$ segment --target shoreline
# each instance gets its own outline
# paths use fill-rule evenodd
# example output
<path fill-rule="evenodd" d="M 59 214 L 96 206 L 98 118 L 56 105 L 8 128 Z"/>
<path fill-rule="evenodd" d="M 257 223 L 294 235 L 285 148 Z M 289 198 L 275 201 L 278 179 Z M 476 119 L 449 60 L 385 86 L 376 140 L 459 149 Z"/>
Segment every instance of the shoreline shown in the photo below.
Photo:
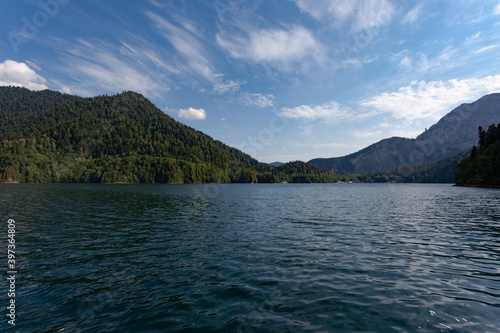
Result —
<path fill-rule="evenodd" d="M 459 187 L 463 187 L 480 188 L 500 188 L 500 185 L 484 185 L 476 184 L 478 185 L 470 184 L 466 185 L 458 184 L 459 183 L 455 184 L 452 186 Z"/>

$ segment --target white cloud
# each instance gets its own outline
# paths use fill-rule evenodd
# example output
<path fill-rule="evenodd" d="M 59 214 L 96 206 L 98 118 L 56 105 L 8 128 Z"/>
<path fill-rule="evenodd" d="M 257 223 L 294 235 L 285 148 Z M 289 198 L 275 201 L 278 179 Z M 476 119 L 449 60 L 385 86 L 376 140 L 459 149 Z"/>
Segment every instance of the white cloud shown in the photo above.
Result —
<path fill-rule="evenodd" d="M 423 7 L 423 3 L 420 3 L 411 9 L 403 18 L 401 22 L 403 24 L 412 24 L 416 22 L 419 18 L 421 16 Z"/>
<path fill-rule="evenodd" d="M 357 111 L 350 109 L 341 107 L 337 102 L 333 101 L 319 105 L 303 105 L 291 108 L 285 107 L 281 109 L 279 116 L 288 118 L 312 120 L 320 119 L 338 121 L 350 121 L 359 120 L 373 116 L 372 112 Z"/>
<path fill-rule="evenodd" d="M 294 0 L 300 10 L 319 20 L 325 18 L 331 20 L 335 26 L 349 26 L 349 30 L 354 33 L 369 29 L 376 29 L 387 24 L 391 21 L 395 11 L 394 7 L 389 0 Z"/>
<path fill-rule="evenodd" d="M 6 60 L 2 63 L 0 63 L 0 86 L 13 86 L 24 87 L 33 90 L 41 90 L 48 89 L 46 84 L 47 80 L 38 74 L 25 63 L 10 60 Z M 40 70 L 40 68 L 32 63 L 29 63 L 34 67 Z"/>
<path fill-rule="evenodd" d="M 444 82 L 442 81 L 414 81 L 408 86 L 400 88 L 397 92 L 387 93 L 381 94 L 360 102 L 360 106 L 374 108 L 383 113 L 390 113 L 396 118 L 410 121 L 427 118 L 437 120 L 452 109 L 462 103 L 477 99 L 487 94 L 495 92 L 500 92 L 500 75 L 486 77 L 460 80 L 455 79 Z"/>
<path fill-rule="evenodd" d="M 226 33 L 220 33 L 216 35 L 216 40 L 219 45 L 228 51 L 232 57 L 237 58 L 246 59 L 256 63 L 283 65 L 287 67 L 296 61 L 302 60 L 310 55 L 318 61 L 321 61 L 323 49 L 320 43 L 316 40 L 311 32 L 305 28 L 300 26 L 294 26 L 290 30 L 276 29 L 249 30 L 246 37 L 239 36 Z"/>
<path fill-rule="evenodd" d="M 201 109 L 195 109 L 190 107 L 186 109 L 180 109 L 178 114 L 179 118 L 185 119 L 196 120 L 201 120 L 206 119 L 206 113 L 204 109 L 200 108 Z"/>
<path fill-rule="evenodd" d="M 494 11 L 494 15 L 500 15 L 500 4 L 499 4 L 495 7 Z"/>
<path fill-rule="evenodd" d="M 255 105 L 256 106 L 263 108 L 267 107 L 271 107 L 273 106 L 273 102 L 274 96 L 270 94 L 266 95 L 263 95 L 259 93 L 245 93 L 240 97 L 240 101 L 245 104 L 251 106 Z"/>

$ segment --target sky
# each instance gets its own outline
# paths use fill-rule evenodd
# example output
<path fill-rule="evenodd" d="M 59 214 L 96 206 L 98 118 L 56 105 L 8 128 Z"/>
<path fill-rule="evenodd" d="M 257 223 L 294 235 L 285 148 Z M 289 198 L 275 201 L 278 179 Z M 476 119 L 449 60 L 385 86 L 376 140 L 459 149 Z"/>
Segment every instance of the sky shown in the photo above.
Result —
<path fill-rule="evenodd" d="M 476 100 L 484 95 L 500 91 L 500 1 L 472 0 L 438 1 L 379 0 L 100 0 L 5 0 L 0 2 L 0 86 L 21 86 L 34 90 L 50 89 L 85 97 L 133 91 L 143 94 L 166 114 L 181 122 L 231 146 L 238 148 L 263 162 L 288 161 L 344 156 L 385 138 L 396 136 L 414 138 L 458 105 Z"/>

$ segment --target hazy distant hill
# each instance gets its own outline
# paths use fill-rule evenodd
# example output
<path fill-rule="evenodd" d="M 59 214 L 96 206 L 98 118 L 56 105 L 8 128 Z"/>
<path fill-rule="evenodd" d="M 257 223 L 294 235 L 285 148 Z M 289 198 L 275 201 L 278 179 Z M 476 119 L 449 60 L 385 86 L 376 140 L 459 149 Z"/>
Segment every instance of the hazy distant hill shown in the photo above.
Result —
<path fill-rule="evenodd" d="M 310 163 L 338 174 L 365 174 L 390 171 L 408 165 L 416 165 L 425 162 L 439 160 L 471 148 L 477 141 L 477 129 L 480 125 L 487 128 L 491 123 L 500 123 L 500 93 L 487 95 L 470 104 L 463 104 L 451 111 L 435 124 L 415 139 L 411 139 L 396 137 L 385 139 L 355 153 L 343 157 L 333 158 L 320 158 L 309 161 Z"/>

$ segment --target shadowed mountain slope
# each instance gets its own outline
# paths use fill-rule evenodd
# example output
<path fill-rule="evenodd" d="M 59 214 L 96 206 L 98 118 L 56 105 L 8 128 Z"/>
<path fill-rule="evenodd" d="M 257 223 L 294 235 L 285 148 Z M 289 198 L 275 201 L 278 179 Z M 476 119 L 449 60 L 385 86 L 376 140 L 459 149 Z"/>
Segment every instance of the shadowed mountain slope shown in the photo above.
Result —
<path fill-rule="evenodd" d="M 425 162 L 439 160 L 469 149 L 477 142 L 477 128 L 481 126 L 486 127 L 493 123 L 500 123 L 500 93 L 487 95 L 472 103 L 460 105 L 442 118 L 434 125 L 414 139 L 396 137 L 385 139 L 357 152 L 343 157 L 333 158 L 318 158 L 308 162 L 312 164 L 339 174 L 365 174 L 390 171 L 404 166 L 419 164 Z"/>

